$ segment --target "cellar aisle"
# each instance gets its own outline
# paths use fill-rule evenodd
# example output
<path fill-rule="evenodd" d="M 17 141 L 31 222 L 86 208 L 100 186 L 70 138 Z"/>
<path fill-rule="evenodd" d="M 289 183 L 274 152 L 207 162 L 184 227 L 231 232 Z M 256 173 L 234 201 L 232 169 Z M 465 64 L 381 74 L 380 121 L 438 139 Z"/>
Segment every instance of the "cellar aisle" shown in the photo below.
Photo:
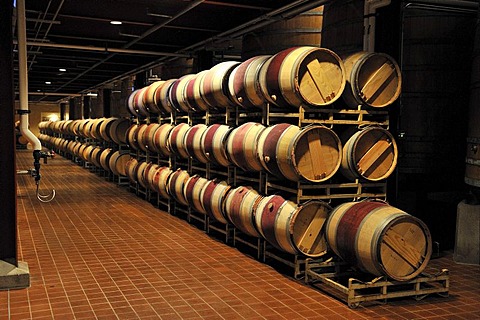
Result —
<path fill-rule="evenodd" d="M 119 186 L 59 156 L 41 168 L 42 177 L 41 186 L 43 194 L 54 187 L 58 195 L 51 203 L 40 203 L 35 197 L 34 178 L 18 175 L 18 226 L 19 260 L 29 263 L 32 287 L 23 290 L 0 291 L 0 319 L 184 319 L 373 319 L 480 319 L 480 267 L 454 264 L 451 254 L 432 260 L 427 270 L 449 268 L 451 277 L 449 297 L 430 296 L 420 301 L 409 298 L 392 301 L 385 305 L 376 304 L 350 309 L 345 303 L 290 277 L 209 235 L 183 220 L 162 211 Z M 33 160 L 30 151 L 17 151 L 17 169 L 31 168 Z"/>

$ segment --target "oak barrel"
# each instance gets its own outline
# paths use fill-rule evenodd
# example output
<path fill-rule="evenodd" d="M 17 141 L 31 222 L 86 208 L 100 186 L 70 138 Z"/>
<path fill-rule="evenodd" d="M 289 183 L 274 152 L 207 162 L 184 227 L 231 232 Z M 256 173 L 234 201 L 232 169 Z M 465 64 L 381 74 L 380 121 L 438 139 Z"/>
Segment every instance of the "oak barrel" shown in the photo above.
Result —
<path fill-rule="evenodd" d="M 327 242 L 332 250 L 343 259 L 362 270 L 377 276 L 386 276 L 399 281 L 408 281 L 420 274 L 426 267 L 432 252 L 432 243 L 430 233 L 427 226 L 420 220 L 399 209 L 379 201 L 364 201 L 360 202 L 348 202 L 335 207 L 328 219 L 325 226 Z"/>
<path fill-rule="evenodd" d="M 397 145 L 393 136 L 389 131 L 380 127 L 368 127 L 354 133 L 344 144 L 342 161 L 340 171 L 344 176 L 352 180 L 360 178 L 372 181 L 378 181 L 388 178 L 395 169 L 398 156 L 398 152 Z"/>
<path fill-rule="evenodd" d="M 110 130 L 110 129 L 114 123 L 117 119 L 118 118 L 111 117 L 109 118 L 104 119 L 100 125 L 99 130 L 100 137 L 99 138 L 105 141 L 110 142 L 112 141 L 112 139 L 109 134 Z"/>
<path fill-rule="evenodd" d="M 227 223 L 227 219 L 224 212 L 223 205 L 226 197 L 231 188 L 231 186 L 226 183 L 227 182 L 214 179 L 215 180 L 209 180 L 201 192 L 200 197 L 201 202 L 202 206 L 205 210 L 209 217 L 215 220 L 225 224 Z"/>
<path fill-rule="evenodd" d="M 186 148 L 185 141 L 185 137 L 190 127 L 190 125 L 186 123 L 179 123 L 172 129 L 168 138 L 168 142 L 171 150 L 176 156 L 183 158 L 188 158 L 189 156 Z"/>
<path fill-rule="evenodd" d="M 209 106 L 214 108 L 218 107 L 223 109 L 229 106 L 233 106 L 234 104 L 229 98 L 227 94 L 228 90 L 228 79 L 230 74 L 236 66 L 241 63 L 234 61 L 225 61 L 214 66 L 201 78 L 200 93 L 202 98 L 207 102 Z"/>
<path fill-rule="evenodd" d="M 324 126 L 318 125 L 313 125 L 301 129 L 297 127 L 294 129 L 289 127 L 285 134 L 281 135 L 276 146 L 276 159 L 278 168 L 284 177 L 292 181 L 296 181 L 303 179 L 313 182 L 322 182 L 327 180 L 333 176 L 339 168 L 341 162 L 342 148 L 340 140 L 334 131 Z"/>
<path fill-rule="evenodd" d="M 145 123 L 141 123 L 143 124 L 140 124 L 135 132 L 135 136 L 134 139 L 136 143 L 137 148 L 136 148 L 132 146 L 133 148 L 138 150 L 139 149 L 145 152 L 149 151 L 148 150 L 146 140 L 145 133 L 149 125 Z"/>
<path fill-rule="evenodd" d="M 206 179 L 196 174 L 190 177 L 185 184 L 184 189 L 184 194 L 185 198 L 190 206 L 198 212 L 203 214 L 207 214 L 202 204 L 200 196 L 201 196 L 201 192 L 209 180 Z"/>
<path fill-rule="evenodd" d="M 138 141 L 136 140 L 137 138 L 137 132 L 139 128 L 139 125 L 137 124 L 132 124 L 127 130 L 125 135 L 126 139 L 126 144 L 132 148 L 132 149 L 137 150 L 139 149 Z"/>
<path fill-rule="evenodd" d="M 126 176 L 125 167 L 126 162 L 130 159 L 130 156 L 128 152 L 125 152 L 115 151 L 111 156 L 109 160 L 109 167 L 110 169 L 115 175 L 120 176 Z"/>
<path fill-rule="evenodd" d="M 251 187 L 240 186 L 230 191 L 225 200 L 224 211 L 225 215 L 233 225 L 245 234 L 255 237 L 260 237 L 260 235 L 256 228 L 254 218 L 254 213 L 259 201 L 264 197 L 260 195 Z"/>
<path fill-rule="evenodd" d="M 259 73 L 260 85 L 265 96 L 268 101 L 278 106 L 283 107 L 307 105 L 315 107 L 320 107 L 330 105 L 340 97 L 345 87 L 346 81 L 346 74 L 343 62 L 339 56 L 331 50 L 325 48 L 311 47 L 307 46 L 305 47 L 295 47 L 284 50 L 276 54 L 267 60 L 263 65 Z"/>
<path fill-rule="evenodd" d="M 143 178 L 145 182 L 147 188 L 151 190 L 155 190 L 154 178 L 157 171 L 160 167 L 159 165 L 152 162 L 149 162 L 145 168 L 143 172 Z"/>
<path fill-rule="evenodd" d="M 168 141 L 170 134 L 170 133 L 174 127 L 172 124 L 168 123 L 163 123 L 165 124 L 160 125 L 155 132 L 153 139 L 153 143 L 154 151 L 163 156 L 168 156 L 172 154 Z"/>
<path fill-rule="evenodd" d="M 114 152 L 112 148 L 105 148 L 101 153 L 100 157 L 100 161 L 99 161 L 102 168 L 107 171 L 110 171 L 109 162 L 110 159 Z"/>
<path fill-rule="evenodd" d="M 246 171 L 259 171 L 262 169 L 262 165 L 257 155 L 258 141 L 260 135 L 265 128 L 262 124 L 253 122 L 247 122 L 234 129 L 227 138 L 227 153 L 232 163 Z"/>
<path fill-rule="evenodd" d="M 131 182 L 136 182 L 137 179 L 136 174 L 136 169 L 139 163 L 137 159 L 133 157 L 131 157 L 125 164 L 125 174 Z"/>
<path fill-rule="evenodd" d="M 126 144 L 126 134 L 130 126 L 130 122 L 129 119 L 123 118 L 119 118 L 115 120 L 114 120 L 111 125 L 108 129 L 108 134 L 112 141 L 113 140 L 117 145 L 122 145 Z"/>
<path fill-rule="evenodd" d="M 152 186 L 154 191 L 158 192 L 159 196 L 165 199 L 169 199 L 170 195 L 168 191 L 168 183 L 170 175 L 174 172 L 169 168 L 167 167 L 161 167 L 156 170 L 153 180 L 153 184 Z"/>
<path fill-rule="evenodd" d="M 208 111 L 209 106 L 206 100 L 201 96 L 200 92 L 201 88 L 200 89 L 204 77 L 208 71 L 207 69 L 196 74 L 193 78 L 189 79 L 186 86 L 185 95 L 186 101 L 190 109 L 194 111 Z"/>
<path fill-rule="evenodd" d="M 347 78 L 347 84 L 343 92 L 342 97 L 349 107 L 356 108 L 360 105 L 376 108 L 381 108 L 391 105 L 399 96 L 401 92 L 402 77 L 400 69 L 396 61 L 390 56 L 384 53 L 364 52 L 357 52 L 346 57 L 343 60 L 345 66 Z"/>
<path fill-rule="evenodd" d="M 175 82 L 178 79 L 171 79 L 167 80 L 155 91 L 154 102 L 157 106 L 161 107 L 162 111 L 165 113 L 169 113 L 173 112 L 174 109 L 169 98 L 169 92 L 172 86 Z"/>
<path fill-rule="evenodd" d="M 203 163 L 208 163 L 208 157 L 202 152 L 201 146 L 202 136 L 208 127 L 204 124 L 198 124 L 189 128 L 185 135 L 185 144 L 187 152 L 190 157 L 194 158 Z"/>
<path fill-rule="evenodd" d="M 188 102 L 187 102 L 185 93 L 188 82 L 196 76 L 193 74 L 187 74 L 176 80 L 172 85 L 169 92 L 169 99 L 172 107 L 178 111 L 189 112 L 190 110 Z"/>
<path fill-rule="evenodd" d="M 327 251 L 327 245 L 324 230 L 324 225 L 332 208 L 327 203 L 320 201 L 310 201 L 301 205 L 297 205 L 293 202 L 289 201 L 278 195 L 272 195 L 262 199 L 258 205 L 255 212 L 255 221 L 257 228 L 261 234 L 267 241 L 280 250 L 294 254 L 302 254 L 309 257 L 319 257 L 324 255 Z"/>
<path fill-rule="evenodd" d="M 155 81 L 147 87 L 146 91 L 144 92 L 143 101 L 147 110 L 151 113 L 155 113 L 158 114 L 162 111 L 155 101 L 155 94 L 158 88 L 159 88 L 166 82 L 164 81 Z"/>
<path fill-rule="evenodd" d="M 201 141 L 201 147 L 202 151 L 207 157 L 211 162 L 224 166 L 230 165 L 231 163 L 227 156 L 226 150 L 227 142 L 228 137 L 233 129 L 227 125 L 218 124 L 214 124 L 209 126 L 202 136 Z"/>
<path fill-rule="evenodd" d="M 189 173 L 184 170 L 178 169 L 169 176 L 168 185 L 168 191 L 171 197 L 172 197 L 178 202 L 183 205 L 188 206 L 188 203 L 185 197 L 184 192 L 185 185 L 190 177 Z"/>

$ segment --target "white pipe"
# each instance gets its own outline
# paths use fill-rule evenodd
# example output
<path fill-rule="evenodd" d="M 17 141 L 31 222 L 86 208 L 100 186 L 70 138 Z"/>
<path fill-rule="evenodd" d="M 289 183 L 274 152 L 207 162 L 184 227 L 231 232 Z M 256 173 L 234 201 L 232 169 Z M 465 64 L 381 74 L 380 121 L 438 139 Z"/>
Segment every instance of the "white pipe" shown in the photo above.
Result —
<path fill-rule="evenodd" d="M 40 140 L 30 131 L 29 127 L 28 104 L 28 84 L 27 61 L 26 34 L 25 9 L 25 0 L 17 0 L 17 11 L 18 43 L 19 74 L 19 89 L 20 111 L 20 133 L 32 144 L 34 151 L 41 151 L 42 147 Z"/>
<path fill-rule="evenodd" d="M 375 13 L 378 8 L 386 6 L 390 4 L 392 0 L 365 0 L 364 9 L 364 33 L 363 50 L 369 52 L 375 52 L 375 32 L 376 24 Z"/>

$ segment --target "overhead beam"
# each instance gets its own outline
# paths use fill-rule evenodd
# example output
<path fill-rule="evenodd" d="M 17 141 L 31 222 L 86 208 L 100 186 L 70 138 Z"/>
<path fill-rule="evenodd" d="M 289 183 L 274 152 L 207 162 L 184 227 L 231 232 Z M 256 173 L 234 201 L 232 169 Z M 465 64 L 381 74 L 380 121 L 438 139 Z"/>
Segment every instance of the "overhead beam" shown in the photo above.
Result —
<path fill-rule="evenodd" d="M 185 57 L 187 58 L 191 56 L 187 54 L 177 53 L 161 52 L 142 50 L 138 50 L 122 48 L 117 48 L 99 47 L 79 45 L 64 44 L 54 43 L 49 43 L 34 41 L 27 41 L 28 46 L 42 47 L 53 48 L 66 49 L 86 51 L 93 51 L 109 53 L 116 53 L 138 55 L 165 56 L 166 57 Z M 16 40 L 14 40 L 14 44 L 18 44 Z"/>

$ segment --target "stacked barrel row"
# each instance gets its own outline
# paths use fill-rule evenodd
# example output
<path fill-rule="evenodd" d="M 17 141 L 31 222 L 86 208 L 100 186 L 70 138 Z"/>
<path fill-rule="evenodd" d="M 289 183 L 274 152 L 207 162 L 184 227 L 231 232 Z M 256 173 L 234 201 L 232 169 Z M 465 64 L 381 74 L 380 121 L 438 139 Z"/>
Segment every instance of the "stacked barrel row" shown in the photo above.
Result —
<path fill-rule="evenodd" d="M 139 183 L 144 187 L 156 191 L 161 197 L 174 200 L 222 223 L 230 223 L 243 233 L 255 238 L 262 238 L 278 249 L 293 254 L 302 254 L 308 257 L 317 258 L 325 255 L 330 250 L 349 262 L 357 266 L 363 271 L 379 276 L 386 276 L 399 281 L 405 281 L 414 278 L 424 270 L 430 258 L 431 252 L 431 240 L 429 231 L 423 222 L 399 209 L 378 201 L 349 202 L 340 205 L 333 209 L 326 203 L 321 201 L 312 201 L 299 205 L 278 195 L 263 196 L 251 187 L 244 186 L 232 187 L 224 181 L 206 179 L 198 175 L 190 175 L 187 171 L 180 169 L 173 171 L 169 168 L 131 158 L 126 164 L 125 170 L 130 179 Z"/>
<path fill-rule="evenodd" d="M 126 143 L 135 150 L 156 153 L 163 156 L 175 155 L 186 159 L 191 157 L 202 163 L 210 162 L 223 166 L 234 165 L 246 171 L 256 172 L 264 170 L 278 177 L 294 181 L 302 179 L 313 182 L 322 182 L 331 178 L 339 169 L 345 177 L 354 180 L 359 178 L 374 181 L 387 178 L 394 170 L 397 159 L 397 147 L 394 139 L 390 132 L 380 127 L 369 127 L 351 132 L 347 132 L 342 142 L 338 135 L 330 128 L 319 125 L 314 125 L 303 128 L 286 123 L 282 123 L 266 127 L 259 123 L 248 122 L 234 128 L 221 124 L 210 125 L 200 124 L 192 126 L 186 123 L 174 125 L 169 123 L 161 124 L 155 123 L 132 124 L 126 132 Z"/>
<path fill-rule="evenodd" d="M 44 145 L 53 149 L 68 153 L 75 157 L 92 164 L 98 168 L 111 172 L 117 176 L 126 176 L 125 167 L 125 163 L 129 160 L 130 156 L 128 152 L 116 150 L 113 148 L 106 148 L 92 144 L 56 137 L 52 137 L 45 134 L 41 134 L 37 137 Z"/>
<path fill-rule="evenodd" d="M 147 117 L 153 114 L 180 112 L 194 112 L 223 109 L 229 106 L 237 106 L 248 110 L 262 108 L 268 103 L 275 107 L 288 108 L 301 106 L 322 107 L 330 105 L 342 97 L 345 104 L 353 109 L 361 105 L 376 108 L 388 106 L 394 102 L 400 94 L 401 82 L 401 73 L 396 61 L 386 54 L 361 52 L 341 58 L 330 49 L 306 46 L 289 48 L 274 55 L 255 56 L 243 62 L 230 61 L 222 62 L 207 70 L 194 74 L 188 74 L 176 79 L 163 80 L 155 82 L 148 86 L 133 91 L 128 100 L 127 106 L 130 113 L 136 117 Z"/>

